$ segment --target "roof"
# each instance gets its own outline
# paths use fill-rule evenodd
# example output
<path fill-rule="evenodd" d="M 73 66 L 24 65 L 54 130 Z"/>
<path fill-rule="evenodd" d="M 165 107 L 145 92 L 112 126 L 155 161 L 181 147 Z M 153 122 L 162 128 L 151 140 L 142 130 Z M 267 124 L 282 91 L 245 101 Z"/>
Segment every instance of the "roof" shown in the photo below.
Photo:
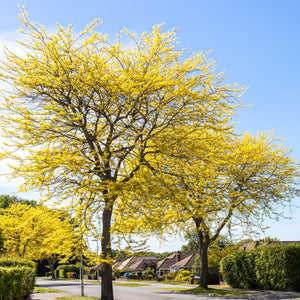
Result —
<path fill-rule="evenodd" d="M 127 270 L 143 270 L 148 267 L 149 267 L 153 264 L 155 264 L 156 267 L 156 265 L 159 260 L 159 259 L 155 257 L 151 258 L 146 258 L 148 257 L 141 259 L 134 262 L 133 263 L 132 265 L 128 266 Z"/>
<path fill-rule="evenodd" d="M 142 270 L 146 267 L 145 266 L 149 265 L 153 263 L 155 264 L 160 260 L 154 256 L 133 256 L 128 258 L 127 259 L 120 262 L 116 262 L 114 265 L 114 267 L 120 270 L 131 270 L 135 271 Z"/>
<path fill-rule="evenodd" d="M 277 244 L 275 245 L 280 244 L 300 244 L 300 241 L 270 241 L 266 242 L 262 245 L 265 246 L 273 245 Z"/>
<path fill-rule="evenodd" d="M 164 269 L 169 268 L 173 263 L 174 265 L 174 259 L 168 258 L 166 258 L 162 260 L 157 263 L 157 269 Z"/>
<path fill-rule="evenodd" d="M 194 255 L 196 258 L 196 256 L 198 253 L 199 252 L 185 251 L 181 251 L 183 252 L 177 251 L 166 258 L 158 262 L 157 267 L 157 269 L 167 269 L 171 266 L 178 263 L 183 260 L 185 260 L 189 257 Z"/>
<path fill-rule="evenodd" d="M 199 253 L 194 253 L 190 255 L 184 259 L 183 259 L 176 263 L 170 266 L 171 267 L 187 268 L 191 268 L 194 264 L 196 256 Z"/>
<path fill-rule="evenodd" d="M 129 265 L 133 257 L 128 257 L 130 258 L 126 258 L 126 259 L 121 261 L 117 261 L 114 263 L 114 267 L 120 270 L 125 269 L 127 265 Z"/>
<path fill-rule="evenodd" d="M 243 244 L 243 245 L 238 248 L 241 250 L 252 249 L 260 247 L 260 245 L 258 241 L 254 241 L 256 242 L 247 242 Z"/>
<path fill-rule="evenodd" d="M 262 246 L 266 246 L 288 244 L 292 244 L 297 243 L 295 244 L 300 244 L 300 241 L 268 241 L 266 242 L 262 245 L 260 245 L 258 241 L 254 241 L 256 242 L 251 242 L 245 243 L 241 246 L 238 248 L 241 250 L 246 250 L 251 249 L 258 248 Z"/>

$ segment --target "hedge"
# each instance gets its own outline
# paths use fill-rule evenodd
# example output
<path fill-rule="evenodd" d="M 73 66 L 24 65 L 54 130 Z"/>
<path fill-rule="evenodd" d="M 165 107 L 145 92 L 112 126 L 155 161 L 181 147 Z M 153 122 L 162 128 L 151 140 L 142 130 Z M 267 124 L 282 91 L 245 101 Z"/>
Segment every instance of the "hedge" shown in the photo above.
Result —
<path fill-rule="evenodd" d="M 300 245 L 292 244 L 282 246 L 278 245 L 274 246 L 264 247 L 263 251 L 258 251 L 258 255 L 256 259 L 256 270 L 257 278 L 259 285 L 265 289 L 280 290 L 291 290 L 300 291 Z"/>
<path fill-rule="evenodd" d="M 22 298 L 24 299 L 29 298 L 33 291 L 35 284 L 36 271 L 35 264 L 27 260 L 11 259 L 5 259 L 1 258 L 0 261 L 0 300 L 17 299 Z"/>
<path fill-rule="evenodd" d="M 21 266 L 26 266 L 30 267 L 34 269 L 36 268 L 36 264 L 32 261 L 27 259 L 19 259 L 7 258 L 4 257 L 0 258 L 0 267 L 4 267 Z"/>
<path fill-rule="evenodd" d="M 54 272 L 56 278 L 66 278 L 68 272 L 76 273 L 78 277 L 79 275 L 79 267 L 75 265 L 59 265 Z"/>
<path fill-rule="evenodd" d="M 242 251 L 234 252 L 234 253 L 223 258 L 221 262 L 221 272 L 224 279 L 231 287 L 235 288 L 250 289 L 254 289 L 258 288 L 258 282 L 256 278 L 255 265 L 256 252 L 255 251 L 250 251 L 246 252 Z"/>
<path fill-rule="evenodd" d="M 290 244 L 288 245 L 277 245 L 261 247 L 257 249 L 246 251 L 238 251 L 225 257 L 221 262 L 221 272 L 225 281 L 231 286 L 235 288 L 252 289 L 289 290 L 300 291 L 300 245 L 294 244 Z"/>

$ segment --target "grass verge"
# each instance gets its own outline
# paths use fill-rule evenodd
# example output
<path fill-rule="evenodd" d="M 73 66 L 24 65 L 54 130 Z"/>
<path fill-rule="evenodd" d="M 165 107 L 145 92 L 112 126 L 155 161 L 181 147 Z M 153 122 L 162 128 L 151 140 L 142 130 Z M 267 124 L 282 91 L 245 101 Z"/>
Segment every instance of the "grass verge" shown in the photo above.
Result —
<path fill-rule="evenodd" d="M 197 288 L 185 290 L 187 291 L 184 292 L 193 293 L 217 295 L 236 295 L 255 294 L 260 292 L 239 291 L 237 290 L 222 289 L 208 288 L 207 289 L 200 287 L 195 287 Z"/>
<path fill-rule="evenodd" d="M 150 280 L 152 281 L 146 280 L 127 280 L 125 281 L 132 282 L 139 282 L 147 284 L 160 284 L 177 285 L 185 285 L 189 283 L 186 282 L 181 282 L 177 281 L 179 282 L 173 281 L 162 281 Z"/>
<path fill-rule="evenodd" d="M 113 285 L 124 286 L 136 287 L 141 286 L 149 286 L 149 284 L 139 283 L 127 283 L 113 282 Z"/>
<path fill-rule="evenodd" d="M 100 298 L 93 297 L 83 296 L 72 296 L 68 297 L 60 297 L 56 299 L 63 300 L 100 300 Z"/>
<path fill-rule="evenodd" d="M 51 289 L 53 288 L 39 287 L 35 287 L 34 290 L 35 293 L 65 293 L 67 292 L 63 290 Z"/>
<path fill-rule="evenodd" d="M 205 289 L 205 288 L 198 287 L 191 289 L 185 288 L 181 288 L 177 287 L 179 288 L 160 288 L 163 290 L 175 291 L 180 292 L 195 294 L 217 295 L 227 296 L 231 296 L 240 295 L 258 293 L 256 292 L 238 291 L 234 290 L 220 289 L 209 288 Z"/>

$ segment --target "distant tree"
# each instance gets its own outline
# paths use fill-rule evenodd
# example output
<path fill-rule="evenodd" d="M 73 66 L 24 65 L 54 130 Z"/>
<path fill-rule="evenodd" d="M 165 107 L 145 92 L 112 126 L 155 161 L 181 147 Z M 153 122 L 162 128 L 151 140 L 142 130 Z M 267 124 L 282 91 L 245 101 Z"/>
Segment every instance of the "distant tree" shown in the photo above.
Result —
<path fill-rule="evenodd" d="M 157 268 L 157 264 L 154 262 L 144 262 L 142 265 L 142 270 L 145 270 L 150 269 L 156 272 Z"/>
<path fill-rule="evenodd" d="M 182 246 L 181 250 L 184 251 L 197 251 L 199 250 L 199 246 L 198 235 L 196 231 L 194 230 L 189 230 L 185 233 L 184 237 L 187 242 L 187 244 Z"/>
<path fill-rule="evenodd" d="M 193 275 L 198 277 L 200 276 L 201 264 L 201 259 L 199 254 L 197 254 L 195 260 L 195 261 L 192 267 L 192 271 Z"/>
<path fill-rule="evenodd" d="M 17 203 L 23 204 L 30 205 L 34 207 L 38 204 L 37 203 L 35 200 L 28 200 L 20 198 L 20 197 L 8 195 L 0 195 L 0 208 L 6 209 L 7 208 L 11 205 Z"/>
<path fill-rule="evenodd" d="M 15 257 L 27 258 L 38 261 L 46 259 L 52 272 L 52 276 L 54 279 L 54 268 L 56 262 L 64 263 L 78 254 L 77 248 L 79 241 L 71 221 L 65 212 L 52 210 L 44 206 L 33 207 L 29 205 L 16 203 L 9 206 L 8 208 L 0 210 L 0 225 L 4 238 L 5 255 Z"/>
<path fill-rule="evenodd" d="M 129 257 L 129 256 L 128 252 L 124 251 L 125 250 L 120 250 L 112 249 L 112 257 L 115 259 L 119 259 Z"/>

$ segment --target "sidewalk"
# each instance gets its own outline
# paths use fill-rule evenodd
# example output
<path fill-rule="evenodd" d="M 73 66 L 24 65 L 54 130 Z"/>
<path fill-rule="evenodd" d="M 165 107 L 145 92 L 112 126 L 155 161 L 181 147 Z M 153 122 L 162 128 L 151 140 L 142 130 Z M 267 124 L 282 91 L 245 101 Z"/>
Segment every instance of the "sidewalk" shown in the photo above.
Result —
<path fill-rule="evenodd" d="M 54 300 L 60 297 L 75 296 L 74 294 L 68 293 L 34 293 L 31 295 L 31 299 L 36 300 Z"/>

